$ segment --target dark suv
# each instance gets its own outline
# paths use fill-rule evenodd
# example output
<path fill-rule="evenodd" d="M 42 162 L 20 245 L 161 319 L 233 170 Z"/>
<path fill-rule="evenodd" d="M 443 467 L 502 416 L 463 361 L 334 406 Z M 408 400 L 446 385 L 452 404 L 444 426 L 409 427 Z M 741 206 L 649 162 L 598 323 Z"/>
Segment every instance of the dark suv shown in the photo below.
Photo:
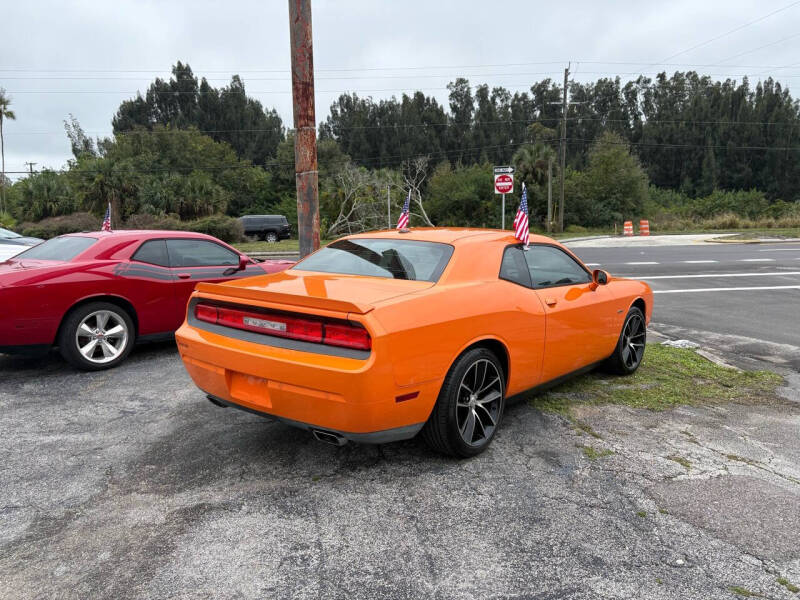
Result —
<path fill-rule="evenodd" d="M 291 232 L 287 217 L 280 215 L 247 215 L 239 218 L 243 226 L 245 235 L 250 236 L 257 236 L 269 242 L 276 242 L 283 239 L 287 239 L 291 237 Z"/>

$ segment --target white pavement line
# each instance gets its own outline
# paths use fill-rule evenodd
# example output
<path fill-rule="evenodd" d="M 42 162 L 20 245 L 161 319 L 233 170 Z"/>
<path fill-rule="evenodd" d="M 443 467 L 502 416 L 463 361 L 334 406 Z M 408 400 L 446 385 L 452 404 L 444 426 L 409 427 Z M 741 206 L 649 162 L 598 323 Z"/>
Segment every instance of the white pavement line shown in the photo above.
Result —
<path fill-rule="evenodd" d="M 800 271 L 784 271 L 782 272 L 756 273 L 724 273 L 716 274 L 712 273 L 702 274 L 664 275 L 648 276 L 631 276 L 630 278 L 646 280 L 661 279 L 697 278 L 712 278 L 735 277 L 775 276 L 788 275 L 800 275 Z"/>
<path fill-rule="evenodd" d="M 713 260 L 685 260 L 687 261 L 682 261 L 683 263 L 688 264 L 697 264 L 712 263 L 716 263 L 719 261 Z"/>
<path fill-rule="evenodd" d="M 656 262 L 627 262 L 623 264 L 630 265 L 657 265 L 660 263 Z"/>
<path fill-rule="evenodd" d="M 795 252 L 799 250 L 800 248 L 796 247 L 795 247 L 790 248 L 770 249 L 760 249 L 759 252 Z"/>
<path fill-rule="evenodd" d="M 752 258 L 748 259 L 739 259 L 739 262 L 773 262 L 777 259 L 765 258 Z"/>
<path fill-rule="evenodd" d="M 599 266 L 602 264 L 600 263 L 584 263 L 586 267 L 587 266 Z"/>
<path fill-rule="evenodd" d="M 792 286 L 764 286 L 748 287 L 708 288 L 683 289 L 677 290 L 654 290 L 653 294 L 682 293 L 711 292 L 750 291 L 777 290 L 786 289 L 795 289 L 800 290 L 800 285 L 796 285 Z"/>

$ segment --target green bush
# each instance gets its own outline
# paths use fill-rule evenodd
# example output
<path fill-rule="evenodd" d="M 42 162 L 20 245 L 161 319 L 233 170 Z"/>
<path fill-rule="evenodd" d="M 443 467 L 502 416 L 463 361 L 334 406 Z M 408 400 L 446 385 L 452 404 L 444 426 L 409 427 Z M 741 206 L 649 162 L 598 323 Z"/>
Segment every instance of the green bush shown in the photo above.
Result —
<path fill-rule="evenodd" d="M 60 235 L 82 231 L 99 231 L 103 221 L 98 217 L 89 213 L 83 212 L 79 212 L 66 215 L 46 218 L 38 222 L 34 223 L 29 222 L 20 224 L 17 229 L 22 235 L 49 239 Z"/>
<path fill-rule="evenodd" d="M 244 233 L 242 225 L 238 219 L 222 215 L 215 215 L 196 220 L 181 223 L 181 229 L 211 235 L 229 243 L 234 243 L 244 240 Z"/>
<path fill-rule="evenodd" d="M 148 230 L 178 230 L 182 229 L 182 223 L 177 217 L 170 215 L 134 214 L 129 217 L 124 225 L 123 229 Z"/>
<path fill-rule="evenodd" d="M 9 229 L 13 229 L 17 223 L 16 219 L 8 212 L 0 212 L 0 227 L 8 228 Z"/>

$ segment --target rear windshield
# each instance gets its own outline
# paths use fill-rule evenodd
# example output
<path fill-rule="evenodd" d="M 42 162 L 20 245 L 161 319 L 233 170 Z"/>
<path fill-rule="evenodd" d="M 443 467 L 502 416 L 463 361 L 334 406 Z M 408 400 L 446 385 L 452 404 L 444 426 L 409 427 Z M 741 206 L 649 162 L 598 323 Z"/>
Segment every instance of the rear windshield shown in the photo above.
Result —
<path fill-rule="evenodd" d="M 334 242 L 295 265 L 293 269 L 299 270 L 371 276 L 389 278 L 435 282 L 439 279 L 453 252 L 453 246 L 440 243 L 378 238 L 357 238 Z"/>
<path fill-rule="evenodd" d="M 80 236 L 63 236 L 48 240 L 19 254 L 14 257 L 15 260 L 24 259 L 49 260 L 67 261 L 71 260 L 97 241 L 96 238 Z"/>

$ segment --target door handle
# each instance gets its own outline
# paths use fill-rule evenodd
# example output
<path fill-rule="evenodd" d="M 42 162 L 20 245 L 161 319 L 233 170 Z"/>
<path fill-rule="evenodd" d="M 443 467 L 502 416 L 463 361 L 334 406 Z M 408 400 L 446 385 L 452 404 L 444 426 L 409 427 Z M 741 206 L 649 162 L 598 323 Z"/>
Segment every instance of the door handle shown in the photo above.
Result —
<path fill-rule="evenodd" d="M 190 273 L 178 273 L 178 275 L 177 275 L 179 279 L 190 279 L 191 275 Z"/>
<path fill-rule="evenodd" d="M 557 304 L 557 300 L 555 298 L 551 297 L 547 297 L 546 299 L 545 297 L 545 303 L 549 306 L 554 306 Z"/>

